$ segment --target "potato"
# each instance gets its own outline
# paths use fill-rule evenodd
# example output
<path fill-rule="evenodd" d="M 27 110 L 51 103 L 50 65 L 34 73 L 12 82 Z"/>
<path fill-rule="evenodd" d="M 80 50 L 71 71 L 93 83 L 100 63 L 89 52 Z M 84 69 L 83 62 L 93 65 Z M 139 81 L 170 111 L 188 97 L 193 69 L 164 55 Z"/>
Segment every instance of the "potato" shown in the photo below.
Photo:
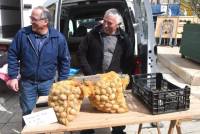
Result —
<path fill-rule="evenodd" d="M 115 106 L 114 104 L 112 108 L 116 110 L 119 109 L 119 105 L 115 104 Z"/>
<path fill-rule="evenodd" d="M 112 94 L 113 92 L 111 87 L 107 87 L 106 90 L 107 95 L 108 94 Z"/>
<path fill-rule="evenodd" d="M 60 97 L 61 100 L 66 100 L 67 99 L 67 95 L 63 94 L 61 94 Z"/>
<path fill-rule="evenodd" d="M 99 107 L 102 108 L 104 107 L 104 104 L 100 104 Z"/>
<path fill-rule="evenodd" d="M 53 107 L 56 112 L 60 111 L 59 110 L 59 106 L 54 106 L 56 107 Z"/>
<path fill-rule="evenodd" d="M 73 107 L 74 105 L 74 101 L 70 101 L 72 100 L 68 101 L 68 103 L 69 107 Z"/>
<path fill-rule="evenodd" d="M 95 87 L 95 94 L 100 95 L 101 93 L 99 87 Z"/>
<path fill-rule="evenodd" d="M 116 110 L 118 111 L 116 112 L 122 113 L 126 112 L 126 109 L 122 108 L 120 108 Z"/>
<path fill-rule="evenodd" d="M 76 117 L 74 115 L 70 115 L 70 113 L 67 117 L 68 120 L 71 121 Z"/>
<path fill-rule="evenodd" d="M 59 117 L 60 117 L 60 113 L 56 112 L 56 116 Z"/>
<path fill-rule="evenodd" d="M 53 101 L 57 101 L 58 100 L 58 96 L 53 96 L 52 99 Z"/>
<path fill-rule="evenodd" d="M 68 124 L 68 120 L 65 118 L 60 118 L 59 121 L 63 124 L 67 125 Z"/>
<path fill-rule="evenodd" d="M 52 107 L 56 106 L 55 105 L 55 103 L 54 102 L 50 102 L 48 105 Z"/>
<path fill-rule="evenodd" d="M 112 108 L 112 103 L 111 105 L 108 101 L 105 105 L 105 107 L 110 108 Z"/>
<path fill-rule="evenodd" d="M 108 100 L 108 96 L 104 95 L 101 95 L 100 98 L 101 101 L 107 101 Z"/>
<path fill-rule="evenodd" d="M 68 101 L 66 99 L 63 103 L 63 107 L 66 107 L 64 108 L 68 107 Z"/>
<path fill-rule="evenodd" d="M 68 96 L 68 100 L 72 100 L 76 97 L 75 96 L 74 94 L 71 94 Z"/>
<path fill-rule="evenodd" d="M 68 95 L 70 94 L 70 90 L 65 90 L 64 89 L 63 94 Z"/>
<path fill-rule="evenodd" d="M 63 107 L 59 107 L 58 112 L 61 113 L 65 110 L 64 109 Z"/>
<path fill-rule="evenodd" d="M 57 95 L 61 94 L 60 93 L 60 90 L 54 90 L 53 89 L 52 94 Z M 54 88 L 56 88 L 55 85 Z"/>
<path fill-rule="evenodd" d="M 118 90 L 116 88 L 112 88 L 113 93 L 114 93 Z"/>
<path fill-rule="evenodd" d="M 109 96 L 109 100 L 114 100 L 116 96 L 115 95 L 114 93 Z"/>
<path fill-rule="evenodd" d="M 65 112 L 61 112 L 60 114 L 61 118 L 66 118 L 67 117 L 67 113 Z"/>
<path fill-rule="evenodd" d="M 105 95 L 106 93 L 106 89 L 102 88 L 100 92 L 101 92 L 102 95 Z"/>
<path fill-rule="evenodd" d="M 72 115 L 76 115 L 77 113 L 75 109 L 72 109 L 68 112 Z"/>
<path fill-rule="evenodd" d="M 113 105 L 117 102 L 114 100 L 110 101 L 111 100 L 109 100 L 111 104 Z"/>
<path fill-rule="evenodd" d="M 101 99 L 100 95 L 96 95 L 95 98 L 97 101 L 100 101 Z"/>

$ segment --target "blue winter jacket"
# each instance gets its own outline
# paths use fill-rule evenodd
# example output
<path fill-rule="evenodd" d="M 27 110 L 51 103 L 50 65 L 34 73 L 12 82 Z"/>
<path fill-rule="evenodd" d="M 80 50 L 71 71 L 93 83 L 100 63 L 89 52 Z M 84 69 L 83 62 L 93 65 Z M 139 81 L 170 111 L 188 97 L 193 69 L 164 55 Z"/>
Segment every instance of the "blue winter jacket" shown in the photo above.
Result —
<path fill-rule="evenodd" d="M 70 67 L 70 56 L 67 44 L 64 36 L 53 28 L 49 28 L 49 36 L 47 40 L 44 44 L 39 53 L 35 48 L 36 42 L 34 33 L 33 33 L 31 25 L 20 30 L 19 30 L 11 44 L 9 48 L 8 55 L 8 73 L 9 75 L 12 79 L 17 78 L 19 71 L 20 71 L 21 78 L 24 79 L 35 81 L 43 81 L 53 79 L 56 73 L 56 70 L 58 70 L 58 80 L 60 80 L 67 79 Z"/>

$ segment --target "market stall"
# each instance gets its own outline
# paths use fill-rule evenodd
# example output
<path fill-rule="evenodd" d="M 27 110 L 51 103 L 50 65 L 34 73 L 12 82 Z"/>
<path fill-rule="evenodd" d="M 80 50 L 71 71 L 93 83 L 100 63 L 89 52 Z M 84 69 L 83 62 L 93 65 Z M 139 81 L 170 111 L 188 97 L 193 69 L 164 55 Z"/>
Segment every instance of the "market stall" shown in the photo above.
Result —
<path fill-rule="evenodd" d="M 152 115 L 144 105 L 133 95 L 132 94 L 130 90 L 127 90 L 125 97 L 128 104 L 129 110 L 129 112 L 117 114 L 105 113 L 100 112 L 92 108 L 87 99 L 84 100 L 81 108 L 80 112 L 76 118 L 66 126 L 62 125 L 63 124 L 55 123 L 51 124 L 42 126 L 30 127 L 25 126 L 22 131 L 22 134 L 37 133 L 47 133 L 71 131 L 89 129 L 101 128 L 108 127 L 125 125 L 132 124 L 140 124 L 140 128 L 143 122 L 144 123 L 157 122 L 164 121 L 171 121 L 168 132 L 170 134 L 174 133 L 173 132 L 176 125 L 177 131 L 180 134 L 181 134 L 181 129 L 178 122 L 179 120 L 190 119 L 195 116 L 199 116 L 200 114 L 200 109 L 197 107 L 200 107 L 200 101 L 197 97 L 193 96 L 190 96 L 190 109 L 185 111 L 169 113 L 156 115 Z M 38 101 L 42 100 L 43 102 L 47 101 L 47 96 L 45 97 L 40 97 Z M 36 111 L 44 109 L 44 107 L 42 108 L 35 108 L 34 111 Z"/>

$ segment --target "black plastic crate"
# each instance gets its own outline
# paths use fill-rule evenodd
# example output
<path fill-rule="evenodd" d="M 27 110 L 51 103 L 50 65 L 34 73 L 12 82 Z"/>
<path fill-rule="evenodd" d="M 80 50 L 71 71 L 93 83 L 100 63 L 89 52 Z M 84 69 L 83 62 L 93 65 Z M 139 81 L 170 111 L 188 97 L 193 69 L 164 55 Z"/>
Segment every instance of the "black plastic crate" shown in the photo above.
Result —
<path fill-rule="evenodd" d="M 164 79 L 163 78 L 162 73 L 154 73 L 150 74 L 132 75 L 133 82 L 132 87 L 132 93 L 138 97 L 138 98 L 144 102 L 152 114 L 157 114 L 168 113 L 172 112 L 181 111 L 189 109 L 190 103 L 190 88 L 186 85 L 185 88 L 180 88 Z"/>

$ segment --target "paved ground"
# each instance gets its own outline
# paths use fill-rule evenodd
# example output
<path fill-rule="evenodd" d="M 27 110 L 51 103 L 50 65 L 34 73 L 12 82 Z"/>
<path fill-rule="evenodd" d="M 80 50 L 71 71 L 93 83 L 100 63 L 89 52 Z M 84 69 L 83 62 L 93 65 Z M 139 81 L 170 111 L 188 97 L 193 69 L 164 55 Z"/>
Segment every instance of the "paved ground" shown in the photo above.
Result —
<path fill-rule="evenodd" d="M 6 91 L 4 90 L 0 92 L 0 134 L 15 134 L 20 133 L 21 129 L 21 110 L 19 106 L 18 95 L 15 93 L 8 90 Z"/>
<path fill-rule="evenodd" d="M 21 126 L 21 111 L 19 106 L 19 102 L 17 93 L 15 93 L 7 89 L 0 82 L 1 87 L 0 88 L 0 134 L 16 134 L 20 133 L 22 129 Z M 183 122 L 181 126 L 183 134 L 200 134 L 200 117 L 196 117 L 192 120 L 188 120 Z M 169 70 L 165 67 L 162 64 L 158 63 L 158 72 L 162 72 L 163 73 L 165 78 L 177 85 L 181 87 L 183 87 L 186 85 L 184 81 Z M 142 133 L 145 134 L 157 134 L 157 133 L 156 129 L 151 127 L 150 124 L 144 124 L 143 126 Z M 138 125 L 127 125 L 125 131 L 129 134 L 135 134 L 137 133 Z M 196 96 L 200 98 L 200 86 L 191 86 L 191 93 Z M 110 128 L 105 128 L 101 129 L 97 129 L 95 130 L 96 134 L 110 134 Z M 165 127 L 161 129 L 162 134 L 167 134 L 167 129 L 169 125 L 169 122 L 163 122 Z M 79 134 L 79 132 L 73 132 L 73 134 Z M 68 134 L 67 131 L 66 134 Z"/>
<path fill-rule="evenodd" d="M 190 60 L 187 58 L 181 58 L 181 54 L 179 52 L 180 47 L 170 47 L 166 46 L 164 47 L 158 47 L 158 51 L 159 53 L 158 57 L 159 61 L 173 72 L 183 79 L 185 82 L 186 83 L 195 86 L 200 86 L 200 64 L 194 61 Z"/>

